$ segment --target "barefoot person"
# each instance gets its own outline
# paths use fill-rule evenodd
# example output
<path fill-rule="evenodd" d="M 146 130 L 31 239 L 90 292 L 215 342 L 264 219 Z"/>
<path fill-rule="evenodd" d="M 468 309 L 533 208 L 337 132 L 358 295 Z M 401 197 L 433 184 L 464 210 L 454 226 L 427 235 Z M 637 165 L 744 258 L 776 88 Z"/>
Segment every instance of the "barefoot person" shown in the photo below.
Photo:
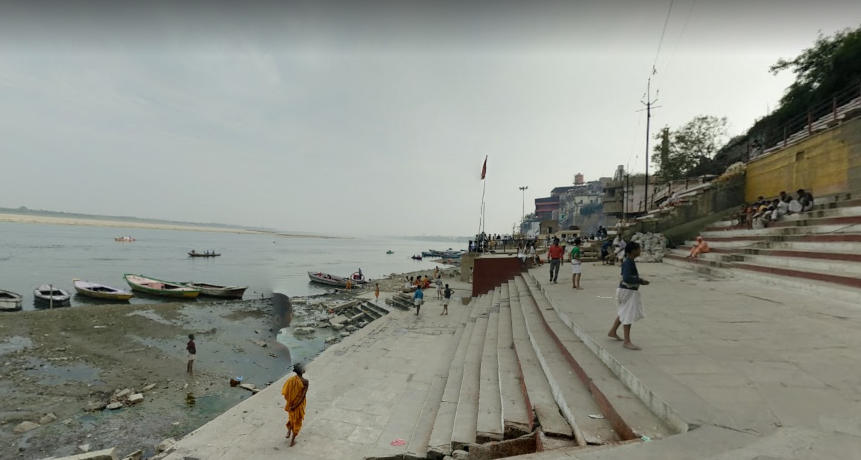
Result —
<path fill-rule="evenodd" d="M 375 303 L 379 304 L 378 300 L 379 300 L 380 289 L 378 283 L 375 283 L 375 292 L 374 290 L 375 298 Z"/>
<path fill-rule="evenodd" d="M 452 290 L 450 289 L 448 284 L 445 285 L 443 304 L 443 311 L 440 315 L 448 315 L 448 307 L 452 293 Z"/>
<path fill-rule="evenodd" d="M 187 344 L 188 359 L 187 364 L 187 371 L 189 375 L 193 376 L 193 364 L 196 358 L 196 345 L 194 341 L 194 334 L 189 334 L 188 336 L 189 340 Z"/>
<path fill-rule="evenodd" d="M 305 414 L 307 392 L 309 387 L 309 381 L 303 377 L 304 370 L 301 364 L 295 364 L 294 369 L 295 375 L 291 377 L 287 380 L 282 388 L 282 393 L 286 402 L 285 409 L 288 413 L 288 421 L 286 425 L 288 431 L 286 438 L 291 439 L 290 447 L 294 446 L 296 438 L 301 429 Z"/>
<path fill-rule="evenodd" d="M 632 324 L 645 317 L 638 286 L 650 284 L 647 280 L 640 278 L 634 259 L 640 255 L 641 249 L 638 243 L 632 242 L 625 247 L 626 257 L 622 264 L 622 278 L 616 294 L 617 302 L 617 316 L 608 335 L 610 337 L 623 342 L 625 348 L 633 350 L 641 350 L 631 342 L 630 333 Z M 618 336 L 617 330 L 621 324 L 624 330 L 624 340 Z"/>
<path fill-rule="evenodd" d="M 415 290 L 414 297 L 414 304 L 416 308 L 416 316 L 419 316 L 420 311 L 420 307 L 423 302 L 423 292 L 421 288 L 420 287 Z"/>
<path fill-rule="evenodd" d="M 572 287 L 578 290 L 582 289 L 580 286 L 580 282 L 582 271 L 581 248 L 580 250 L 581 241 L 580 237 L 574 240 L 574 245 L 570 253 L 570 260 L 572 267 Z"/>

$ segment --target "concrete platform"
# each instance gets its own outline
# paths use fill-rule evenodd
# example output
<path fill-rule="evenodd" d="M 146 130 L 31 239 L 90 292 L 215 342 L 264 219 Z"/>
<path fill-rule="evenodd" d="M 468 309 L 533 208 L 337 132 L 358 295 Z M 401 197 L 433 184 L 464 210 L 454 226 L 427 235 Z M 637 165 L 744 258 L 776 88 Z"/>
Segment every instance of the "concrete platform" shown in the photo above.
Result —
<path fill-rule="evenodd" d="M 615 315 L 615 291 L 618 281 L 618 267 L 585 265 L 582 284 L 585 290 L 575 292 L 568 284 L 544 285 L 544 269 L 530 271 L 551 303 L 571 319 L 577 335 L 638 395 L 671 425 L 686 424 L 690 431 L 659 442 L 620 447 L 582 456 L 573 453 L 566 458 L 711 458 L 734 459 L 776 458 L 814 459 L 827 458 L 854 458 L 861 446 L 861 357 L 854 351 L 861 347 L 861 309 L 856 305 L 806 293 L 732 279 L 720 280 L 661 264 L 639 264 L 640 275 L 654 283 L 641 289 L 648 317 L 633 326 L 632 338 L 644 350 L 628 351 L 606 336 Z M 721 449 L 712 450 L 709 443 L 683 443 L 690 435 L 702 436 L 705 427 L 716 436 L 728 435 Z M 662 450 L 661 456 L 647 454 L 643 446 Z"/>

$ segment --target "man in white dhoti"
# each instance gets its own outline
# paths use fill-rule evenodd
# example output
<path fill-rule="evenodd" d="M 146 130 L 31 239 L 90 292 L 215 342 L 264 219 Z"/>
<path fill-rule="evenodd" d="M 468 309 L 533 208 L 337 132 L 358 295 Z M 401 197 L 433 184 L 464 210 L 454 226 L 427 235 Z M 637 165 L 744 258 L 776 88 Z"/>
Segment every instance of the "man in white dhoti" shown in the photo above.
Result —
<path fill-rule="evenodd" d="M 633 350 L 640 350 L 640 348 L 632 343 L 630 338 L 631 324 L 645 317 L 639 291 L 640 285 L 649 285 L 648 281 L 640 278 L 634 259 L 640 255 L 641 249 L 639 243 L 633 242 L 625 247 L 626 257 L 622 264 L 621 279 L 616 295 L 617 305 L 617 316 L 608 335 L 610 337 L 623 342 L 625 348 Z M 624 328 L 624 339 L 620 338 L 617 332 L 620 325 Z"/>

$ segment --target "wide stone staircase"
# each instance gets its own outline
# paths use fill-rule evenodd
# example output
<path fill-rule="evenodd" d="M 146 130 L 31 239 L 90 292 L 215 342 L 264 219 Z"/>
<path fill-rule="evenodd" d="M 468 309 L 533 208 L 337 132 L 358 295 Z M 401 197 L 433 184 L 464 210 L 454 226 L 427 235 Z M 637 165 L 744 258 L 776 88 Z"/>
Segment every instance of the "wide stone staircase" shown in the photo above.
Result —
<path fill-rule="evenodd" d="M 712 251 L 694 260 L 685 258 L 694 242 L 686 242 L 683 248 L 675 250 L 663 260 L 667 263 L 720 277 L 735 277 L 768 284 L 811 291 L 851 301 L 861 300 L 861 217 L 861 195 L 857 193 L 836 195 L 818 199 L 812 211 L 785 216 L 762 229 L 747 230 L 727 220 L 719 222 L 701 233 Z"/>
<path fill-rule="evenodd" d="M 660 439 L 684 430 L 672 427 L 652 412 L 576 334 L 556 312 L 535 281 L 527 276 L 519 276 L 495 289 L 472 299 L 468 306 L 452 308 L 452 314 L 462 315 L 451 344 L 445 355 L 429 360 L 430 366 L 436 360 L 438 370 L 411 436 L 401 451 L 392 451 L 386 458 L 420 458 L 441 459 L 457 450 L 467 450 L 471 458 L 499 458 L 542 451 L 579 452 L 589 449 L 602 449 L 644 439 Z M 393 302 L 406 304 L 406 299 L 398 299 Z"/>

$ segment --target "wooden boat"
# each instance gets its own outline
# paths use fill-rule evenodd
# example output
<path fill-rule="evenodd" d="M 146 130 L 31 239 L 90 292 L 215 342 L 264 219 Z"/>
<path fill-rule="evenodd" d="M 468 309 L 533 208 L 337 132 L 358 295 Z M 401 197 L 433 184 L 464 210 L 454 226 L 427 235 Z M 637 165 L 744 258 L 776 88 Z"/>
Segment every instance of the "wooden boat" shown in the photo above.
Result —
<path fill-rule="evenodd" d="M 70 304 L 71 295 L 63 289 L 57 288 L 47 284 L 44 284 L 34 289 L 34 296 L 36 303 L 48 306 L 50 305 L 56 307 L 66 306 Z"/>
<path fill-rule="evenodd" d="M 202 257 L 206 258 L 213 257 L 217 257 L 221 255 L 220 253 L 201 253 L 194 251 L 188 252 L 189 257 Z"/>
<path fill-rule="evenodd" d="M 116 236 L 115 241 L 122 242 L 134 242 L 135 240 L 136 239 L 129 236 L 125 236 L 123 237 L 117 237 Z"/>
<path fill-rule="evenodd" d="M 9 291 L 4 290 L 0 290 L 0 311 L 14 311 L 21 310 L 22 306 L 23 297 L 19 294 Z"/>
<path fill-rule="evenodd" d="M 73 286 L 78 294 L 85 296 L 101 299 L 121 301 L 126 301 L 133 297 L 133 293 L 128 290 L 124 290 L 96 283 L 77 279 L 73 279 Z"/>
<path fill-rule="evenodd" d="M 416 256 L 417 255 L 413 255 L 412 257 L 411 255 L 411 259 L 420 261 L 421 260 L 424 258 L 420 255 Z"/>
<path fill-rule="evenodd" d="M 228 286 L 224 286 L 205 283 L 198 283 L 193 282 L 186 284 L 190 287 L 199 290 L 201 295 L 213 296 L 214 297 L 234 298 L 241 299 L 246 291 L 247 287 Z"/>
<path fill-rule="evenodd" d="M 339 287 L 346 287 L 347 280 L 348 281 L 354 282 L 347 278 L 320 272 L 313 272 L 309 271 L 308 274 L 309 277 L 312 282 Z"/>
<path fill-rule="evenodd" d="M 361 284 L 365 284 L 368 282 L 361 271 L 362 270 L 360 270 L 350 275 L 349 279 L 351 280 L 354 285 Z"/>
<path fill-rule="evenodd" d="M 165 281 L 147 277 L 141 275 L 125 274 L 123 279 L 128 283 L 132 290 L 154 295 L 185 298 L 194 298 L 201 294 L 199 290 L 185 285 L 181 283 Z"/>
<path fill-rule="evenodd" d="M 395 253 L 394 252 L 390 250 L 389 249 L 386 253 L 387 255 L 391 255 Z"/>

